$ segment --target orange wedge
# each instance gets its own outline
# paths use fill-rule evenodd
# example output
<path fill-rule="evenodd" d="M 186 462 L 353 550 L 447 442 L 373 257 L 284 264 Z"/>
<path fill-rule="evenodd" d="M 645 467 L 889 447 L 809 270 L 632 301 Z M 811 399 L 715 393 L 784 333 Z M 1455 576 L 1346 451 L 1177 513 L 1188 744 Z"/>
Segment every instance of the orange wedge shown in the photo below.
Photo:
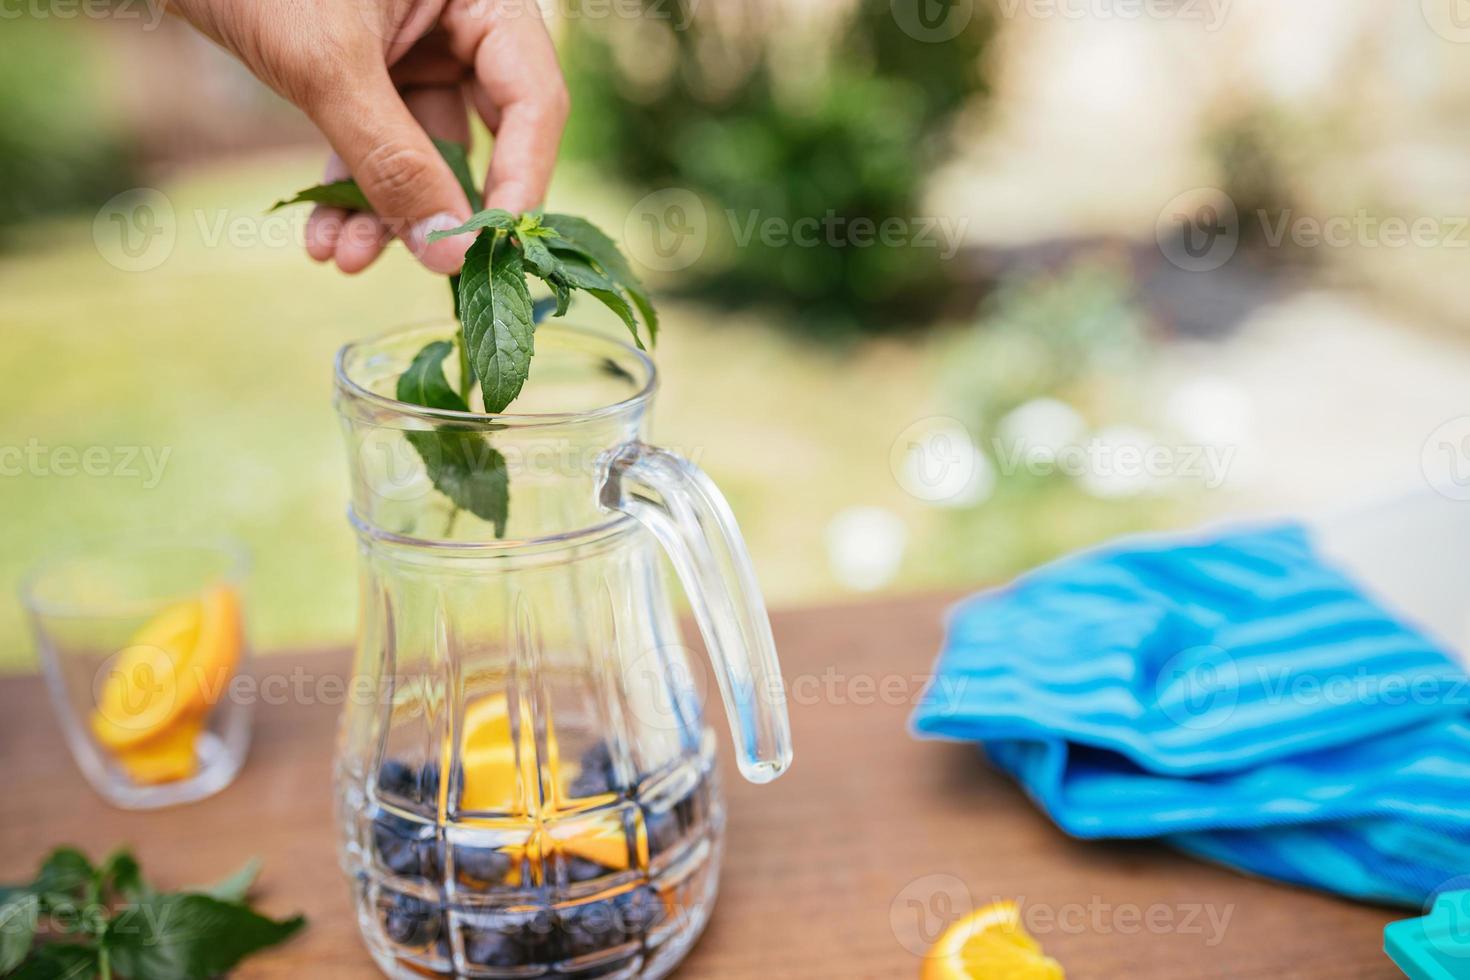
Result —
<path fill-rule="evenodd" d="M 115 751 L 140 747 L 168 733 L 183 720 L 199 718 L 222 696 L 238 663 L 242 645 L 241 613 L 237 596 L 231 588 L 217 586 L 198 599 L 169 607 L 144 626 L 117 658 L 103 683 L 90 723 L 100 743 Z"/>
<path fill-rule="evenodd" d="M 1061 965 L 1043 953 L 1037 943 L 1022 927 L 1018 905 L 1010 901 L 999 901 L 983 907 L 955 922 L 946 929 L 926 955 L 921 973 L 921 980 L 1065 980 Z"/>
<path fill-rule="evenodd" d="M 521 812 L 530 809 L 524 800 L 518 800 L 517 792 L 535 792 L 539 778 L 531 728 L 522 727 L 519 760 L 512 740 L 509 707 L 504 694 L 484 696 L 466 706 L 461 742 L 463 775 L 460 805 L 464 810 L 506 813 Z M 620 871 L 629 867 L 628 843 L 621 821 L 611 821 L 570 836 L 553 838 L 541 829 L 525 847 L 505 849 L 518 863 L 527 851 L 537 863 L 554 848 Z M 576 763 L 562 764 L 554 729 L 548 724 L 546 739 L 547 766 L 554 775 L 552 781 L 562 801 L 570 798 L 568 788 L 580 771 Z M 647 862 L 646 835 L 640 830 L 638 841 L 638 860 Z M 508 883 L 518 883 L 518 871 L 513 871 Z"/>
<path fill-rule="evenodd" d="M 134 782 L 141 785 L 154 785 L 187 779 L 195 774 L 197 767 L 196 741 L 203 728 L 203 718 L 191 717 L 182 720 L 153 739 L 135 747 L 119 750 L 116 757 Z"/>

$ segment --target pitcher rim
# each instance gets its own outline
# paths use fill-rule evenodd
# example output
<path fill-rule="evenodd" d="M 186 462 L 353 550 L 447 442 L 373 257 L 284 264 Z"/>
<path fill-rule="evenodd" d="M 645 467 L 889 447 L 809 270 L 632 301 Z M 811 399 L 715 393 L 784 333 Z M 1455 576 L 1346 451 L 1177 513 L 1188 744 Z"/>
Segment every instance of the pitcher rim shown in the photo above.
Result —
<path fill-rule="evenodd" d="M 612 417 L 634 411 L 645 405 L 657 391 L 659 380 L 656 365 L 645 351 L 602 332 L 568 324 L 538 324 L 536 331 L 581 337 L 625 356 L 630 356 L 641 366 L 645 375 L 639 388 L 625 399 L 579 411 L 528 413 L 507 412 L 496 414 L 425 407 L 402 401 L 370 390 L 349 375 L 347 361 L 352 355 L 401 335 L 454 324 L 450 319 L 430 319 L 395 327 L 365 338 L 348 342 L 339 348 L 334 359 L 334 381 L 338 394 L 353 401 L 365 402 L 408 417 L 430 422 L 474 423 L 500 429 L 573 424 Z"/>

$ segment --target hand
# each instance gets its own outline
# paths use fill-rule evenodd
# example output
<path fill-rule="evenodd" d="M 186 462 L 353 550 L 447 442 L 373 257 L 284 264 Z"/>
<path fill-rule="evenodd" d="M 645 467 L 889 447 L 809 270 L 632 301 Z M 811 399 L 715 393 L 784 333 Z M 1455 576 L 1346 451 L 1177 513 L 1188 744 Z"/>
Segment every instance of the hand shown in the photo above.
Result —
<path fill-rule="evenodd" d="M 570 104 L 551 41 L 534 0 L 173 0 L 175 9 L 205 34 L 242 60 L 255 75 L 310 116 L 336 151 L 327 168 L 327 180 L 355 177 L 377 214 L 352 214 L 336 208 L 318 208 L 307 222 L 307 252 L 318 261 L 333 259 L 345 273 L 365 269 L 396 234 L 431 271 L 453 274 L 461 267 L 469 235 L 427 243 L 428 233 L 456 226 L 483 204 L 468 200 L 429 137 L 468 142 L 467 103 L 474 107 L 496 138 L 484 205 L 519 212 L 539 206 L 546 192 Z"/>

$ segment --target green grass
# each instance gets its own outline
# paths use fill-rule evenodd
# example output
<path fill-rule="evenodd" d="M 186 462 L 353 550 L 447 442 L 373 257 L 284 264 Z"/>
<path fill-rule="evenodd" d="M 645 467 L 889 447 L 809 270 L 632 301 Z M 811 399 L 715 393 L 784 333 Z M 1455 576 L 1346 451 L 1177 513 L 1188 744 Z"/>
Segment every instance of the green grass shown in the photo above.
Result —
<path fill-rule="evenodd" d="M 345 520 L 346 476 L 331 399 L 331 359 L 342 342 L 448 313 L 447 289 L 395 246 L 382 264 L 355 280 L 311 263 L 296 246 L 255 241 L 255 228 L 304 223 L 304 212 L 263 219 L 265 206 L 316 177 L 317 160 L 285 156 L 182 177 L 162 184 L 177 217 L 177 243 L 166 262 L 149 272 L 123 272 L 103 260 L 88 219 L 34 227 L 12 237 L 0 259 L 6 356 L 0 363 L 0 446 L 147 447 L 170 453 L 162 481 L 150 489 L 139 478 L 40 475 L 0 476 L 0 508 L 8 528 L 0 562 L 0 583 L 14 588 L 25 568 L 58 546 L 119 530 L 162 529 L 235 534 L 256 556 L 250 596 L 253 638 L 262 649 L 348 643 L 357 602 L 353 539 Z M 889 471 L 894 438 L 913 420 L 946 411 L 933 394 L 947 348 L 943 331 L 926 341 L 884 340 L 835 353 L 792 338 L 755 314 L 731 316 L 696 306 L 666 303 L 657 357 L 664 379 L 655 428 L 656 439 L 696 457 L 727 493 L 744 529 L 772 606 L 829 598 L 843 591 L 828 568 L 823 536 L 829 519 L 844 506 L 875 505 L 894 510 L 910 527 L 911 545 L 894 588 L 949 588 L 994 578 L 1107 534 L 1169 520 L 1167 504 L 1090 502 L 1068 487 L 1003 487 L 991 504 L 966 511 L 937 510 L 905 494 Z M 617 235 L 628 201 L 567 171 L 552 196 L 556 209 L 587 213 Z M 27 669 L 35 664 L 18 603 L 0 603 L 0 669 Z M 570 318 L 619 329 L 605 310 L 583 303 Z M 245 236 L 210 244 L 222 216 Z"/>

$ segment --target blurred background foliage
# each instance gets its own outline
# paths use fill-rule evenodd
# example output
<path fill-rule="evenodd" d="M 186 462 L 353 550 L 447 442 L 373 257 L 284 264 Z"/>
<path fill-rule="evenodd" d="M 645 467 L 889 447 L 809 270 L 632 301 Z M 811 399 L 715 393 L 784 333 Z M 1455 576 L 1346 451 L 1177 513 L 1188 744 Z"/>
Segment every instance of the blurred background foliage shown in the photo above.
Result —
<path fill-rule="evenodd" d="M 936 248 L 792 248 L 755 237 L 747 243 L 730 241 L 755 222 L 774 219 L 788 227 L 809 216 L 845 223 L 855 219 L 912 221 L 922 210 L 928 174 L 946 157 L 958 113 L 978 106 L 985 92 L 982 55 L 993 32 L 988 16 L 977 17 L 945 45 L 927 44 L 896 29 L 888 0 L 864 0 L 849 12 L 821 3 L 798 15 L 789 4 L 703 4 L 696 0 L 640 0 L 647 14 L 637 18 L 569 17 L 563 52 L 578 111 L 567 148 L 634 186 L 690 190 L 706 201 L 719 260 L 700 264 L 677 285 L 682 292 L 723 304 L 754 304 L 787 319 L 792 328 L 820 337 L 897 330 L 931 322 L 942 311 L 964 307 L 968 285 Z"/>
<path fill-rule="evenodd" d="M 129 155 L 128 134 L 96 94 L 107 88 L 111 65 L 105 38 L 79 32 L 56 20 L 8 18 L 0 35 L 0 159 L 0 229 L 40 216 L 90 207 L 135 183 L 134 162 Z"/>
<path fill-rule="evenodd" d="M 551 206 L 589 214 L 647 259 L 651 195 L 685 190 L 706 210 L 706 239 L 687 265 L 642 268 L 665 308 L 656 438 L 697 459 L 731 497 L 774 607 L 886 591 L 973 588 L 1116 534 L 1252 512 L 1318 514 L 1376 495 L 1424 487 L 1433 431 L 1463 414 L 1470 293 L 1462 269 L 1470 236 L 1453 237 L 1470 195 L 1463 107 L 1470 94 L 1470 59 L 1430 8 L 1355 0 L 1156 5 L 1154 17 L 1107 17 L 1108 7 L 961 1 L 944 9 L 973 14 L 949 40 L 924 42 L 899 26 L 900 0 L 640 0 L 641 6 L 562 0 L 548 4 L 576 105 Z M 251 623 L 263 648 L 345 643 L 353 628 L 355 585 L 343 466 L 330 404 L 330 357 L 342 342 L 448 312 L 444 289 L 396 247 L 370 274 L 351 280 L 307 262 L 299 246 L 305 214 L 265 215 L 271 201 L 319 177 L 324 146 L 301 117 L 183 25 L 132 2 L 93 18 L 32 2 L 0 29 L 0 464 L 0 581 L 10 588 L 53 549 L 119 530 L 188 529 L 241 536 L 256 554 Z M 825 218 L 945 222 L 963 232 L 956 249 L 738 240 L 751 216 L 785 225 Z M 1204 192 L 1235 207 L 1239 247 L 1217 268 L 1198 272 L 1169 259 L 1184 234 L 1174 202 Z M 98 447 L 169 453 L 160 481 L 12 465 L 16 451 Z M 1357 217 L 1435 222 L 1443 240 L 1390 248 L 1368 231 L 1332 247 L 1299 246 L 1271 231 Z M 114 193 L 149 187 L 167 234 L 145 268 L 118 261 Z M 18 605 L 0 603 L 0 668 L 34 666 Z M 1139 473 L 1097 460 L 1161 450 L 1165 471 Z M 578 306 L 575 319 L 616 330 L 602 311 Z M 1220 471 L 1185 465 L 1210 453 Z"/>

